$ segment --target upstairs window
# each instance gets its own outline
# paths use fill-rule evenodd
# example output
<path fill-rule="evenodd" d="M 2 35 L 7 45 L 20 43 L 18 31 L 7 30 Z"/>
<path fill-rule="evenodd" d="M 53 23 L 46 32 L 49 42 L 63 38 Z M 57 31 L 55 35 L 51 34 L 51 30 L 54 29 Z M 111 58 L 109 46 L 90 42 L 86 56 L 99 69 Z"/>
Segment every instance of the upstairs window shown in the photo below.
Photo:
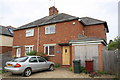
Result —
<path fill-rule="evenodd" d="M 45 34 L 54 34 L 55 32 L 55 25 L 52 25 L 45 27 Z"/>
<path fill-rule="evenodd" d="M 34 29 L 29 29 L 27 30 L 26 31 L 26 37 L 34 36 Z"/>

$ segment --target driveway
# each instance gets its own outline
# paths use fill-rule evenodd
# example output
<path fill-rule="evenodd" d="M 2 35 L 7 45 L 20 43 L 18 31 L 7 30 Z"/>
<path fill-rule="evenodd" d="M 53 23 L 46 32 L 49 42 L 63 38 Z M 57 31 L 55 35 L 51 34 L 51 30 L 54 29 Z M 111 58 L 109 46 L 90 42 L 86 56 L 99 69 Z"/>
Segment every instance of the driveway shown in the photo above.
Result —
<path fill-rule="evenodd" d="M 92 78 L 88 76 L 90 75 L 82 73 L 78 74 L 76 74 L 68 70 L 68 68 L 57 68 L 53 71 L 43 71 L 35 73 L 34 73 L 29 77 L 24 77 L 20 75 L 12 75 L 12 74 L 8 72 L 9 73 L 2 74 L 2 77 L 5 78 Z M 112 75 L 103 75 L 100 77 L 95 77 L 98 78 L 113 78 L 116 76 Z"/>

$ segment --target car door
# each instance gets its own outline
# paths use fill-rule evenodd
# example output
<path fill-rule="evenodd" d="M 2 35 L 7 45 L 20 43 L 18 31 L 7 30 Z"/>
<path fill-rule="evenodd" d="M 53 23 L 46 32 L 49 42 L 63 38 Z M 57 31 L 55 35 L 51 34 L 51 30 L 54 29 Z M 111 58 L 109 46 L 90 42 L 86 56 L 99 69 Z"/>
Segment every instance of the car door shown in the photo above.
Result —
<path fill-rule="evenodd" d="M 41 57 L 37 57 L 38 61 L 39 66 L 38 64 L 38 66 L 40 70 L 48 69 L 49 64 L 47 63 L 45 59 Z"/>
<path fill-rule="evenodd" d="M 38 61 L 36 57 L 31 57 L 29 60 L 29 64 L 33 71 L 38 71 L 39 69 L 38 65 L 39 65 Z"/>

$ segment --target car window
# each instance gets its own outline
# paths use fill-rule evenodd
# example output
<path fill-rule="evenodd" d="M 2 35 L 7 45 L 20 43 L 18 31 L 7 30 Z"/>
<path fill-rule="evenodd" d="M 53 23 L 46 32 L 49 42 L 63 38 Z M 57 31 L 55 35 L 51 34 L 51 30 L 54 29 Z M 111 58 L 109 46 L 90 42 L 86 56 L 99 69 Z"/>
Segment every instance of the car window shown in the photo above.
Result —
<path fill-rule="evenodd" d="M 29 58 L 27 57 L 19 57 L 21 58 L 16 58 L 11 61 L 13 62 L 24 62 Z"/>
<path fill-rule="evenodd" d="M 29 61 L 30 62 L 38 62 L 36 57 L 31 57 Z"/>
<path fill-rule="evenodd" d="M 45 62 L 46 60 L 41 57 L 37 57 L 39 62 Z"/>

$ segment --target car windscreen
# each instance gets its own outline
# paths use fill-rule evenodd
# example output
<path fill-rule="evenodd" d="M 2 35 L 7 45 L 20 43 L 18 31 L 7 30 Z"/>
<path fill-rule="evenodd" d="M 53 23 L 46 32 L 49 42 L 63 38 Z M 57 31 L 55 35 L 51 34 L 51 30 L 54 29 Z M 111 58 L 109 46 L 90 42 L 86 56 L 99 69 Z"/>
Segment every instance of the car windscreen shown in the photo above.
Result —
<path fill-rule="evenodd" d="M 16 58 L 11 61 L 13 62 L 24 62 L 29 58 L 27 57 L 19 57 L 21 58 Z"/>

